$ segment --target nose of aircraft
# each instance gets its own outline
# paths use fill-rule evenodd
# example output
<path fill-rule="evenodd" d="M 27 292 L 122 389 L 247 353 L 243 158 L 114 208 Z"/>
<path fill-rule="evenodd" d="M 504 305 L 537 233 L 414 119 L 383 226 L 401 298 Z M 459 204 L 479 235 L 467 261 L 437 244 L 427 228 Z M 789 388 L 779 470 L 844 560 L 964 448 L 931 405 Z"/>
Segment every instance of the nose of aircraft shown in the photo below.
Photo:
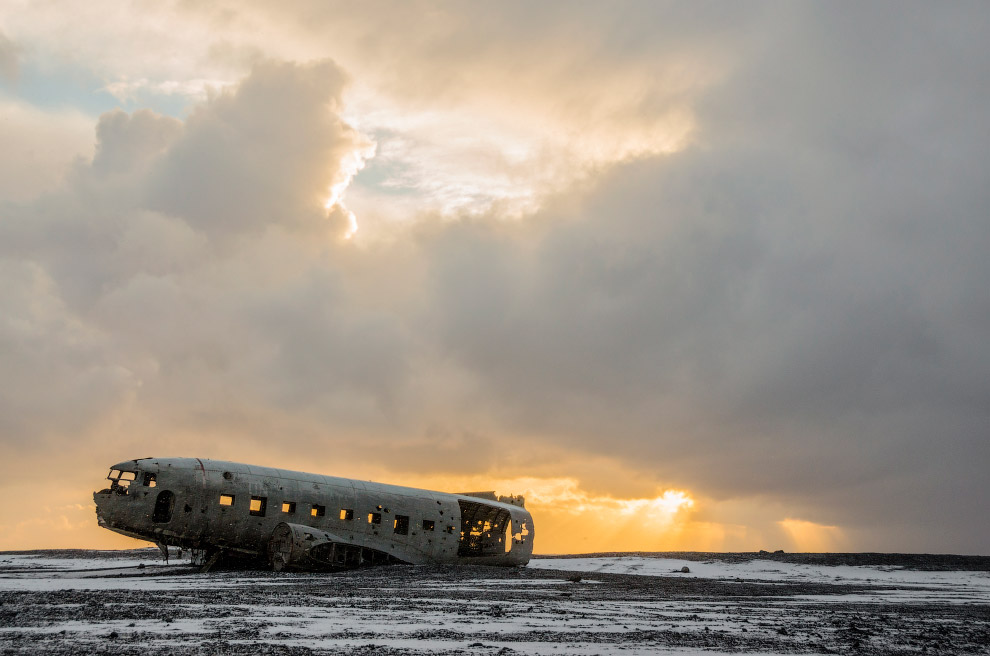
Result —
<path fill-rule="evenodd" d="M 105 515 L 106 505 L 109 495 L 105 492 L 94 492 L 93 496 L 96 509 L 96 513 L 98 521 L 98 525 L 102 527 L 106 527 Z"/>

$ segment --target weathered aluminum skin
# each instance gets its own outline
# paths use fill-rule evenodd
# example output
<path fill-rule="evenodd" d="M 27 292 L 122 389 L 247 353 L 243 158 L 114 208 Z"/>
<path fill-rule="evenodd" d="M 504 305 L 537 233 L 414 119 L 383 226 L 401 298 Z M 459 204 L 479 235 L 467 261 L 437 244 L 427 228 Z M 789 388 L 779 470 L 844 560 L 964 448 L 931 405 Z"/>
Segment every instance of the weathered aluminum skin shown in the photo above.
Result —
<path fill-rule="evenodd" d="M 378 562 L 435 563 L 474 563 L 515 566 L 527 564 L 532 553 L 535 533 L 532 517 L 521 505 L 521 498 L 503 497 L 513 503 L 475 497 L 222 461 L 194 458 L 146 458 L 120 462 L 111 468 L 121 480 L 111 479 L 112 487 L 93 493 L 99 525 L 116 532 L 155 543 L 193 549 L 194 553 L 239 555 L 267 560 L 275 569 L 330 569 Z M 233 497 L 232 505 L 221 505 L 221 494 Z M 251 499 L 264 510 L 250 512 Z M 342 510 L 351 510 L 351 519 L 341 518 Z M 313 515 L 314 506 L 324 508 L 323 514 Z M 133 479 L 126 487 L 122 480 L 133 473 Z M 380 523 L 371 523 L 373 513 L 380 515 Z"/>

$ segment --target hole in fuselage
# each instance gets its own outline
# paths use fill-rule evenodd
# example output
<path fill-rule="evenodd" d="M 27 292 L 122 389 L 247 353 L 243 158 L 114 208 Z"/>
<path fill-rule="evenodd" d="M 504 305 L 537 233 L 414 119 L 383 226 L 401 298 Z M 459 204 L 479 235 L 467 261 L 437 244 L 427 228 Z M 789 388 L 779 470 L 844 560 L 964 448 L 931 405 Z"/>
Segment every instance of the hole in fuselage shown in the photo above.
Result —
<path fill-rule="evenodd" d="M 175 495 L 170 491 L 166 490 L 159 493 L 157 497 L 152 518 L 153 522 L 158 523 L 168 523 L 171 519 L 175 499 Z"/>

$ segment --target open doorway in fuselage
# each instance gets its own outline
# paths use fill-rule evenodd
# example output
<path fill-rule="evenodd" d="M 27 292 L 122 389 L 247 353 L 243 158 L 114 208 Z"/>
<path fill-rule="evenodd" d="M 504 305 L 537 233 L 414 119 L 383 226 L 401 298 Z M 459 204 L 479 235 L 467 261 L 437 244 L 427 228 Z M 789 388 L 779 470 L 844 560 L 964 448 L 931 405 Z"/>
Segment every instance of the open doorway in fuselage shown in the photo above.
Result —
<path fill-rule="evenodd" d="M 461 526 L 458 556 L 465 557 L 490 556 L 503 555 L 511 549 L 510 533 L 511 521 L 510 512 L 503 508 L 473 501 L 459 500 L 461 515 Z"/>

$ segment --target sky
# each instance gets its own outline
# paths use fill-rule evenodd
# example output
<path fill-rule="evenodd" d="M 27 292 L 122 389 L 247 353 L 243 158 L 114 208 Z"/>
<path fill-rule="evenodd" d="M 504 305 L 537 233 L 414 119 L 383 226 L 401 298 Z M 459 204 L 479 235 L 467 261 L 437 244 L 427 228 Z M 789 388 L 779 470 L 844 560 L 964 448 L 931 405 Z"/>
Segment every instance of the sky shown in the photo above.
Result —
<path fill-rule="evenodd" d="M 990 256 L 990 8 L 982 2 L 485 2 L 6 1 L 0 9 L 0 453 L 0 550 L 57 547 L 124 548 L 141 544 L 97 527 L 92 499 L 111 464 L 136 457 L 205 457 L 451 491 L 488 489 L 526 495 L 540 553 L 645 550 L 891 551 L 990 554 Z"/>

